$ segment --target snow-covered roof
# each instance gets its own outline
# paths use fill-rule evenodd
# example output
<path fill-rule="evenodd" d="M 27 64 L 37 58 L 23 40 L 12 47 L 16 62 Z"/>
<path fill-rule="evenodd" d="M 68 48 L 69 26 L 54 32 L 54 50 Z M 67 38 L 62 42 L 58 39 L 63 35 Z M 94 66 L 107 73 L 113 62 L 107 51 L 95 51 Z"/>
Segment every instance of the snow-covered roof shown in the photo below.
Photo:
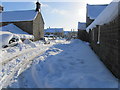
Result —
<path fill-rule="evenodd" d="M 31 35 L 26 32 L 25 32 L 15 25 L 13 24 L 8 24 L 8 25 L 1 27 L 0 26 L 0 31 L 7 32 L 8 32 L 19 35 L 21 39 L 22 38 L 26 39 L 33 38 L 33 35 Z"/>
<path fill-rule="evenodd" d="M 64 31 L 64 34 L 68 34 L 72 31 Z"/>
<path fill-rule="evenodd" d="M 58 32 L 63 32 L 63 28 L 48 28 L 44 30 L 46 31 L 45 32 L 55 33 Z"/>
<path fill-rule="evenodd" d="M 0 22 L 10 22 L 23 21 L 29 21 L 34 20 L 38 12 L 37 12 L 34 10 L 24 10 L 22 11 L 7 11 L 0 13 L 0 16 L 2 16 L 2 20 L 0 20 Z"/>
<path fill-rule="evenodd" d="M 120 13 L 117 11 L 120 9 L 119 4 L 120 4 L 120 0 L 117 1 L 119 2 L 114 2 L 114 1 L 109 4 L 103 11 L 93 22 L 93 23 L 88 26 L 86 30 L 89 31 L 89 29 L 91 29 L 95 27 L 97 26 L 95 25 L 102 25 L 110 22 L 116 18 Z"/>
<path fill-rule="evenodd" d="M 86 23 L 84 23 L 78 22 L 78 29 L 82 30 L 86 30 Z"/>
<path fill-rule="evenodd" d="M 8 24 L 8 25 L 1 27 L 0 26 L 0 31 L 6 31 L 16 34 L 27 34 L 29 33 L 25 32 L 16 26 L 17 25 L 12 24 Z"/>
<path fill-rule="evenodd" d="M 107 7 L 107 4 L 103 5 L 91 5 L 87 4 L 87 16 L 91 18 L 89 19 L 96 19 L 99 14 Z"/>

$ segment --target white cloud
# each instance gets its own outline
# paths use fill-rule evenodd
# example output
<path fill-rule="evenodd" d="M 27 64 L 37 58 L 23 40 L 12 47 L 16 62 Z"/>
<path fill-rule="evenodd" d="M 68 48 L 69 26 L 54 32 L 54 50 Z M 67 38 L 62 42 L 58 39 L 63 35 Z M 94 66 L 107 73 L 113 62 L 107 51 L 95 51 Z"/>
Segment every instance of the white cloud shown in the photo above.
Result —
<path fill-rule="evenodd" d="M 113 1 L 111 0 L 95 0 L 97 1 L 93 0 L 86 0 L 86 3 L 93 4 L 109 4 L 109 3 Z"/>
<path fill-rule="evenodd" d="M 47 8 L 45 7 L 50 7 L 48 6 L 50 5 L 41 3 L 41 6 Z"/>
<path fill-rule="evenodd" d="M 63 15 L 67 14 L 67 11 L 63 10 L 56 9 L 52 9 L 51 12 L 51 13 L 55 13 Z"/>

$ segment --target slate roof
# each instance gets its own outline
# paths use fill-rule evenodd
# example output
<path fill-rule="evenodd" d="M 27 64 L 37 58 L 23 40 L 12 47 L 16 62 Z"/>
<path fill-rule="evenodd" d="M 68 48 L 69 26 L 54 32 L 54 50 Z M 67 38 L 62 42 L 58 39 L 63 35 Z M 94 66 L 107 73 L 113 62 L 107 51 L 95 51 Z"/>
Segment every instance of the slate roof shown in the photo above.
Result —
<path fill-rule="evenodd" d="M 37 15 L 38 11 L 37 13 L 35 10 L 25 10 L 21 11 L 7 11 L 0 13 L 0 16 L 2 16 L 2 21 L 0 18 L 0 22 L 10 22 L 23 21 L 29 21 L 34 20 Z"/>
<path fill-rule="evenodd" d="M 103 5 L 93 5 L 87 4 L 87 16 L 91 18 L 89 19 L 96 19 L 99 14 L 108 6 L 107 4 Z"/>

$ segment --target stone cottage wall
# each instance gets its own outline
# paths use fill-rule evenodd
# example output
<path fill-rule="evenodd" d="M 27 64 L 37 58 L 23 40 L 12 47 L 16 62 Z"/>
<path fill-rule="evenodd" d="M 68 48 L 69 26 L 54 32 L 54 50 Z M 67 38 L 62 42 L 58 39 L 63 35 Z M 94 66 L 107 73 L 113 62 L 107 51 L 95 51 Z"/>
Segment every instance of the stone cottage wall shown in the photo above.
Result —
<path fill-rule="evenodd" d="M 4 26 L 12 23 L 24 31 L 30 34 L 33 34 L 33 22 L 31 21 L 21 21 L 17 22 L 2 22 L 2 26 Z"/>
<path fill-rule="evenodd" d="M 78 37 L 77 35 L 78 39 L 81 39 L 83 41 L 87 41 L 88 43 L 88 32 L 87 34 L 86 30 L 82 30 L 78 29 Z"/>
<path fill-rule="evenodd" d="M 120 43 L 120 25 L 119 27 L 120 23 L 120 17 L 119 15 L 116 19 L 109 23 L 101 26 L 97 26 L 97 27 L 91 30 L 90 30 L 89 34 L 90 42 L 92 48 L 95 52 L 100 58 L 103 62 L 110 70 L 116 77 L 120 78 L 120 47 L 119 49 Z M 100 33 L 99 31 L 100 29 Z"/>
<path fill-rule="evenodd" d="M 15 22 L 13 23 L 21 29 L 30 34 L 33 34 L 33 21 L 23 21 L 19 22 Z"/>
<path fill-rule="evenodd" d="M 36 18 L 33 22 L 33 35 L 35 36 L 35 40 L 39 40 L 44 38 L 44 23 L 41 13 L 39 12 Z"/>

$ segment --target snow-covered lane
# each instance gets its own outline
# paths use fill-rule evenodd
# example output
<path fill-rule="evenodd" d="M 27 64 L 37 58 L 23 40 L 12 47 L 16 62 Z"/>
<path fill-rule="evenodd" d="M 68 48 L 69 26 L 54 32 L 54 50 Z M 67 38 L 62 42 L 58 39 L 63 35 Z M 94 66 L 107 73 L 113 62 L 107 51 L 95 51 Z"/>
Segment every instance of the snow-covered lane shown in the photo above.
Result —
<path fill-rule="evenodd" d="M 15 82 L 17 77 L 24 71 L 31 66 L 32 63 L 34 59 L 35 59 L 45 52 L 48 49 L 53 45 L 59 43 L 59 41 L 58 43 L 56 39 L 55 41 L 51 41 L 51 43 L 49 44 L 44 44 L 44 42 L 38 41 L 37 42 L 26 41 L 27 42 L 26 44 L 24 43 L 22 43 L 17 46 L 13 47 L 9 47 L 5 49 L 1 49 L 1 51 L 0 51 L 2 54 L 0 58 L 1 59 L 0 62 L 0 68 L 1 66 L 0 71 L 0 89 L 4 87 L 6 87 L 13 82 Z M 30 42 L 29 43 L 28 45 L 28 42 Z M 62 41 L 64 41 L 63 39 Z"/>
<path fill-rule="evenodd" d="M 18 57 L 17 57 L 12 60 L 8 62 L 3 65 L 2 66 L 2 72 L 3 76 L 1 77 L 0 84 L 1 87 L 6 87 L 11 82 L 11 78 L 12 79 L 15 77 L 19 76 L 19 74 L 21 74 L 26 68 L 30 67 L 30 63 L 31 64 L 33 59 L 40 55 L 48 49 L 48 45 L 47 47 L 44 46 L 43 48 L 45 49 L 37 48 L 29 52 L 23 53 L 22 55 L 18 55 Z"/>
<path fill-rule="evenodd" d="M 32 88 L 118 88 L 118 81 L 104 65 L 90 48 L 88 44 L 79 40 L 74 40 L 69 44 L 63 43 L 54 45 L 51 49 L 46 51 L 43 55 L 39 57 L 35 60 L 34 61 L 33 65 L 19 76 L 17 81 L 10 85 L 10 87 Z"/>

